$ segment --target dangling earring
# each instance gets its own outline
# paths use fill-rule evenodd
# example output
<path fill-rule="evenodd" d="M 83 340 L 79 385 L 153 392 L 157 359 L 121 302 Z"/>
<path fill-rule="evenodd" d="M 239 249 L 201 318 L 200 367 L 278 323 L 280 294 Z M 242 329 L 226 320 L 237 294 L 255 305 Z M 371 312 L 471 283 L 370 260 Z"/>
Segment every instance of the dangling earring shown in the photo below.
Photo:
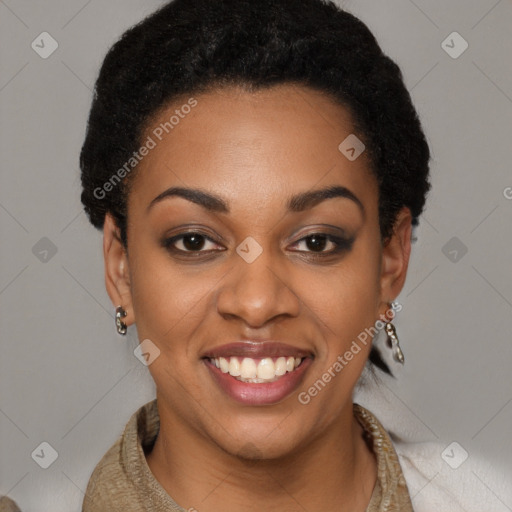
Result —
<path fill-rule="evenodd" d="M 116 309 L 116 320 L 115 320 L 117 332 L 121 335 L 126 335 L 127 331 L 127 325 L 121 319 L 127 316 L 127 312 L 124 310 L 122 306 L 118 306 Z"/>
<path fill-rule="evenodd" d="M 399 344 L 399 341 L 396 332 L 395 326 L 390 322 L 385 323 L 385 329 L 388 337 L 387 342 L 388 347 L 392 348 L 393 353 L 393 357 L 398 363 L 404 364 L 404 356 Z"/>

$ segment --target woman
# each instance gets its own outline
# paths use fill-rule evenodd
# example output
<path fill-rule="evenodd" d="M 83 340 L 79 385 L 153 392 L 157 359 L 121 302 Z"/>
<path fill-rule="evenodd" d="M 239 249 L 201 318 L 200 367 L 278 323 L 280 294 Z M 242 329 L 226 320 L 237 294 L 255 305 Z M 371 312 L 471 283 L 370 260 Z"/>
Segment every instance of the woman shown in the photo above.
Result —
<path fill-rule="evenodd" d="M 376 417 L 351 399 L 367 361 L 390 371 L 370 341 L 378 328 L 385 328 L 395 360 L 404 361 L 392 322 L 396 307 L 393 303 L 405 281 L 411 248 L 411 233 L 425 205 L 428 189 L 429 148 L 397 65 L 383 54 L 368 28 L 354 16 L 323 0 L 175 0 L 124 34 L 105 59 L 97 83 L 81 160 L 84 207 L 93 225 L 103 230 L 106 286 L 116 312 L 116 328 L 122 336 L 134 325 L 140 342 L 139 354 L 155 381 L 158 397 L 135 413 L 118 442 L 104 456 L 91 477 L 84 500 L 83 511 L 237 510 L 412 511 L 411 497 L 391 440 Z"/>

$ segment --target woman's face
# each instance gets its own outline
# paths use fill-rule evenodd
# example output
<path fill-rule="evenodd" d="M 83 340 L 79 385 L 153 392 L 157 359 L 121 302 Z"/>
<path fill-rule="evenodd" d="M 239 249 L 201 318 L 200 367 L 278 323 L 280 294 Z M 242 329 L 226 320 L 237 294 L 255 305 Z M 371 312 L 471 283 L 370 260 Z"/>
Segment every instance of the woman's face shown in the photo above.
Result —
<path fill-rule="evenodd" d="M 403 287 L 410 249 L 410 216 L 406 208 L 397 233 L 388 246 L 381 247 L 378 213 L 378 189 L 365 152 L 352 162 L 337 147 L 354 131 L 348 111 L 317 92 L 303 87 L 283 85 L 255 93 L 233 88 L 202 94 L 171 105 L 150 123 L 143 141 L 153 139 L 154 146 L 139 164 L 128 202 L 128 251 L 126 256 L 114 234 L 112 219 L 108 217 L 105 226 L 105 255 L 107 266 L 107 287 L 114 303 L 123 305 L 128 312 L 126 323 L 136 323 L 139 340 L 150 340 L 148 352 L 160 353 L 148 367 L 157 387 L 160 411 L 175 426 L 214 443 L 228 453 L 267 457 L 280 457 L 329 432 L 344 414 L 352 414 L 352 392 L 370 351 L 370 338 L 364 345 L 357 336 L 374 325 Z M 317 381 L 316 392 L 307 392 Z M 322 195 L 328 188 L 335 193 Z M 343 356 L 352 350 L 353 358 Z"/>

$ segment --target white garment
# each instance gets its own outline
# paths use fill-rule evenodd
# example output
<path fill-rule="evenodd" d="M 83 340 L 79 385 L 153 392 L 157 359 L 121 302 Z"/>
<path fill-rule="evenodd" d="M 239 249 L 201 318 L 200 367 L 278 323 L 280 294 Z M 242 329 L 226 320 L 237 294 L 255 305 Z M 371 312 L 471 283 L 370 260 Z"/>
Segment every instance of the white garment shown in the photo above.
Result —
<path fill-rule="evenodd" d="M 478 460 L 473 453 L 454 470 L 446 461 L 447 459 L 456 466 L 462 458 L 461 449 L 456 446 L 449 447 L 451 443 L 428 442 L 422 443 L 394 442 L 395 447 L 409 491 L 415 512 L 512 512 L 512 475 L 503 468 L 495 468 L 483 460 Z M 441 455 L 444 451 L 446 460 Z"/>
<path fill-rule="evenodd" d="M 374 382 L 366 371 L 363 378 L 366 383 L 356 390 L 354 401 L 369 409 L 377 417 L 391 437 L 407 483 L 413 507 L 415 512 L 512 512 L 512 461 L 505 466 L 498 466 L 495 462 L 491 462 L 472 450 L 470 454 L 459 444 L 453 444 L 453 439 L 441 439 L 434 441 L 424 441 L 432 437 L 423 424 L 408 411 L 406 406 L 385 384 L 387 377 L 383 377 L 380 385 Z"/>

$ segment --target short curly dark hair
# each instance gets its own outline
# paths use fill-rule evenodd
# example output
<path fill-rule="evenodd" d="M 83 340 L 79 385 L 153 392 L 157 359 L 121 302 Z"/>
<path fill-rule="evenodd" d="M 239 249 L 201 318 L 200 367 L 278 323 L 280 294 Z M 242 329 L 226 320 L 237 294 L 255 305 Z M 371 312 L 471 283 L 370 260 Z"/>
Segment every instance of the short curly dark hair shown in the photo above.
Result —
<path fill-rule="evenodd" d="M 127 31 L 106 55 L 97 80 L 85 138 L 80 157 L 81 176 L 83 189 L 81 199 L 91 223 L 101 230 L 107 211 L 113 216 L 120 230 L 123 243 L 127 245 L 126 208 L 129 185 L 136 169 L 116 186 L 104 187 L 141 146 L 143 134 L 148 122 L 171 101 L 224 86 L 235 85 L 254 90 L 287 83 L 306 86 L 324 93 L 350 111 L 354 124 L 354 130 L 364 142 L 379 188 L 379 218 L 381 238 L 384 243 L 391 237 L 397 214 L 404 205 L 411 209 L 413 227 L 417 226 L 431 186 L 428 180 L 430 153 L 418 116 L 405 85 L 399 67 L 383 53 L 372 33 L 362 21 L 328 0 L 173 0 Z M 369 359 L 389 374 L 389 369 L 373 349 Z"/>

